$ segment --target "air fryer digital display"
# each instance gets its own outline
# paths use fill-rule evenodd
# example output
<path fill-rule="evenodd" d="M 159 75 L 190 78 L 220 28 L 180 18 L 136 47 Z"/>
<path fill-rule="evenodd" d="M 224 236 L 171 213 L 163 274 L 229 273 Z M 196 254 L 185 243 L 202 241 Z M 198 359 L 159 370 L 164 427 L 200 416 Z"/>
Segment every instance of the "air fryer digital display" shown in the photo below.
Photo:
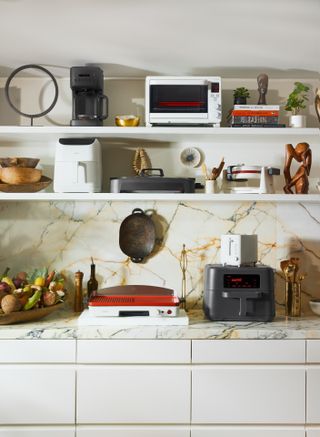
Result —
<path fill-rule="evenodd" d="M 260 275 L 254 274 L 225 274 L 224 277 L 224 288 L 231 289 L 237 288 L 238 289 L 256 289 L 260 288 Z"/>

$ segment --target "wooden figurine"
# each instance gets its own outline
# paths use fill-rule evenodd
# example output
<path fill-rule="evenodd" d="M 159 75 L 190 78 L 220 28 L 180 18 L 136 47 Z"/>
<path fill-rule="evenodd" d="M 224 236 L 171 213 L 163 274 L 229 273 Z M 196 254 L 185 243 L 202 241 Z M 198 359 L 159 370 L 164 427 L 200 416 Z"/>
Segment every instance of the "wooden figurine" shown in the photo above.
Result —
<path fill-rule="evenodd" d="M 263 73 L 261 74 L 259 74 L 257 78 L 258 85 L 259 99 L 257 104 L 260 105 L 266 105 L 266 96 L 268 88 L 268 75 Z"/>
<path fill-rule="evenodd" d="M 318 89 L 316 90 L 315 101 L 315 108 L 319 123 L 320 123 L 320 89 Z"/>
<path fill-rule="evenodd" d="M 286 184 L 283 189 L 285 193 L 289 194 L 293 194 L 292 187 L 295 187 L 295 194 L 308 194 L 309 184 L 308 175 L 309 177 L 312 161 L 312 153 L 309 144 L 305 142 L 301 143 L 298 143 L 294 149 L 292 144 L 286 144 L 286 151 L 284 171 L 284 175 Z M 294 159 L 301 164 L 293 177 L 291 177 L 290 168 L 293 159 Z"/>

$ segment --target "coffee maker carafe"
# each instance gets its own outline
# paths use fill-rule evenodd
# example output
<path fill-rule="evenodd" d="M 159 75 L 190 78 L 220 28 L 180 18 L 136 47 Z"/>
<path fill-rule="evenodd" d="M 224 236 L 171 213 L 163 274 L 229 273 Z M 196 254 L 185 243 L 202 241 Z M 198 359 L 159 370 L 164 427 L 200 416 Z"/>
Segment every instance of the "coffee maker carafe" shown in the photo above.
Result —
<path fill-rule="evenodd" d="M 73 104 L 71 126 L 103 126 L 103 120 L 107 118 L 108 112 L 108 99 L 103 93 L 104 78 L 102 70 L 98 67 L 77 66 L 70 69 L 70 86 L 73 94 L 72 103 Z"/>

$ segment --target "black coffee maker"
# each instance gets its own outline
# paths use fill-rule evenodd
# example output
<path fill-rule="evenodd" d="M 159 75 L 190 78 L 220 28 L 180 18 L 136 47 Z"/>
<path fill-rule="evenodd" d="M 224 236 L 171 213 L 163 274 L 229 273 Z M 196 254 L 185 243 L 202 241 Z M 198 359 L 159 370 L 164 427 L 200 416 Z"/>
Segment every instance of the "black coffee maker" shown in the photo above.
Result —
<path fill-rule="evenodd" d="M 70 84 L 73 95 L 73 102 L 71 126 L 103 126 L 103 120 L 107 118 L 108 112 L 108 99 L 103 93 L 104 80 L 103 71 L 98 67 L 76 66 L 70 68 Z"/>

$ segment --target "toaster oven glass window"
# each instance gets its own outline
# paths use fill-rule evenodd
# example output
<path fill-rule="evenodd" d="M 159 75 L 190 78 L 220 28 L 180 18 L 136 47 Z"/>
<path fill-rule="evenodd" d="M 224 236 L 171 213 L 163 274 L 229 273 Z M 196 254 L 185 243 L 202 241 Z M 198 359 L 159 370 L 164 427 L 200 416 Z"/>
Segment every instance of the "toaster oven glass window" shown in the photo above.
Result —
<path fill-rule="evenodd" d="M 251 289 L 255 289 L 260 288 L 260 275 L 252 274 L 225 274 L 224 277 L 224 288 L 232 288 Z"/>
<path fill-rule="evenodd" d="M 150 85 L 150 113 L 207 113 L 208 109 L 208 85 Z"/>

